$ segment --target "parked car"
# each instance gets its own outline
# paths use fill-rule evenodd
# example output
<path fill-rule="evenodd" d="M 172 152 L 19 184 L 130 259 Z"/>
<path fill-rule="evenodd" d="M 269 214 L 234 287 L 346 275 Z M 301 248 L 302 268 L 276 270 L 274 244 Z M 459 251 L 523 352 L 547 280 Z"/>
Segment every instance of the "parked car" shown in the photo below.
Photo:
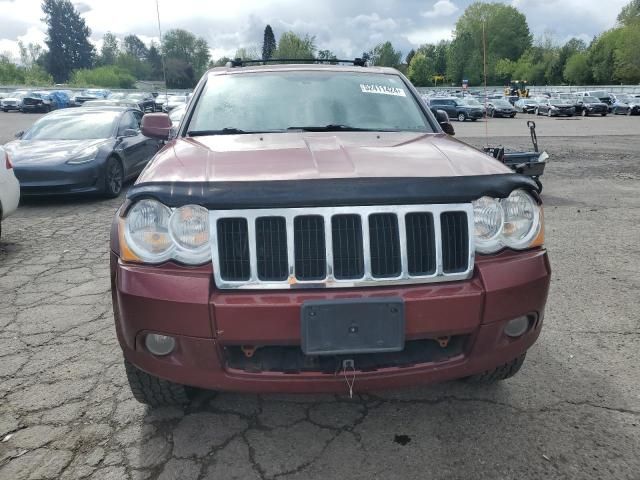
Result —
<path fill-rule="evenodd" d="M 105 99 L 109 97 L 111 93 L 109 90 L 103 89 L 88 89 L 74 96 L 73 101 L 75 106 L 80 106 L 86 101 L 90 100 Z"/>
<path fill-rule="evenodd" d="M 181 105 L 175 108 L 169 113 L 169 117 L 172 123 L 172 126 L 175 130 L 177 132 L 178 127 L 184 116 L 186 111 L 186 104 Z"/>
<path fill-rule="evenodd" d="M 139 110 L 122 107 L 86 107 L 79 109 L 55 111 L 41 118 L 28 130 L 17 134 L 18 139 L 5 145 L 13 163 L 15 174 L 20 182 L 23 195 L 40 195 L 96 192 L 112 198 L 119 194 L 125 181 L 138 175 L 158 149 L 159 142 L 142 135 L 139 128 L 143 114 Z"/>
<path fill-rule="evenodd" d="M 23 90 L 19 90 L 11 93 L 1 100 L 0 101 L 0 105 L 2 109 L 5 113 L 9 111 L 19 111 L 22 105 L 22 101 L 23 97 L 29 93 L 29 91 Z"/>
<path fill-rule="evenodd" d="M 535 111 L 536 115 L 546 115 L 550 117 L 555 116 L 565 116 L 572 117 L 576 112 L 575 108 L 570 102 L 563 99 L 555 98 L 551 98 L 537 104 L 538 105 Z"/>
<path fill-rule="evenodd" d="M 407 78 L 393 68 L 286 64 L 278 66 L 217 68 L 205 73 L 174 139 L 169 140 L 172 123 L 167 113 L 150 113 L 143 118 L 143 133 L 168 142 L 141 175 L 114 218 L 111 240 L 112 294 L 117 335 L 125 358 L 125 368 L 133 394 L 141 402 L 156 405 L 188 402 L 188 386 L 220 390 L 286 392 L 362 392 L 467 377 L 482 382 L 508 378 L 516 373 L 541 330 L 550 277 L 549 263 L 543 245 L 543 216 L 536 181 L 515 173 L 495 159 L 444 134 L 442 121 L 432 115 Z"/>
<path fill-rule="evenodd" d="M 431 98 L 429 101 L 429 106 L 446 112 L 450 118 L 454 118 L 462 122 L 467 120 L 476 121 L 483 116 L 483 109 L 481 106 L 471 105 L 461 98 Z"/>
<path fill-rule="evenodd" d="M 97 100 L 89 100 L 83 103 L 82 107 L 97 107 L 114 106 L 125 107 L 142 111 L 140 108 L 139 104 L 135 101 L 127 99 L 117 99 L 107 98 L 109 99 Z"/>
<path fill-rule="evenodd" d="M 599 114 L 602 116 L 606 116 L 608 112 L 608 105 L 600 101 L 598 98 L 586 96 L 579 96 L 577 102 L 578 107 L 582 116 L 588 116 L 594 114 Z"/>
<path fill-rule="evenodd" d="M 55 109 L 57 105 L 52 99 L 49 92 L 30 92 L 23 96 L 20 111 L 24 113 L 29 112 L 49 112 Z"/>
<path fill-rule="evenodd" d="M 640 115 L 640 98 L 627 94 L 621 94 L 616 96 L 616 102 L 620 102 L 626 104 L 629 108 L 626 115 Z"/>
<path fill-rule="evenodd" d="M 149 93 L 143 93 L 132 93 L 128 94 L 125 98 L 130 101 L 136 102 L 140 110 L 144 112 L 155 112 L 155 98 Z"/>
<path fill-rule="evenodd" d="M 615 115 L 628 115 L 631 109 L 629 104 L 622 100 L 622 97 L 614 97 L 611 104 L 609 108 L 609 112 Z"/>
<path fill-rule="evenodd" d="M 188 97 L 185 95 L 172 95 L 168 97 L 167 101 L 164 105 L 165 107 L 164 111 L 169 112 L 176 108 L 186 104 L 188 101 Z"/>
<path fill-rule="evenodd" d="M 2 146 L 0 146 L 0 238 L 2 231 L 2 221 L 14 212 L 18 206 L 20 198 L 20 188 L 19 183 L 15 176 L 10 158 L 8 154 Z"/>
<path fill-rule="evenodd" d="M 515 118 L 517 112 L 513 105 L 506 100 L 496 99 L 498 100 L 490 100 L 487 104 L 487 115 L 491 117 L 504 117 Z"/>
<path fill-rule="evenodd" d="M 535 113 L 538 103 L 535 99 L 531 98 L 521 98 L 515 102 L 514 106 L 517 112 L 526 113 Z"/>

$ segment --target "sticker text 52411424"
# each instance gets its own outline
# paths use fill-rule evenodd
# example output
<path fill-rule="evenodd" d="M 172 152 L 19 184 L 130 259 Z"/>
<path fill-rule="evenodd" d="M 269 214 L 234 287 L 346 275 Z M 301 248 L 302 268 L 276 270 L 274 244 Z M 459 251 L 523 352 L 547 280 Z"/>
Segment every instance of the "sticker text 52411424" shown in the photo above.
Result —
<path fill-rule="evenodd" d="M 379 94 L 406 97 L 405 91 L 401 88 L 388 86 L 384 85 L 366 84 L 360 84 L 361 90 L 364 93 Z"/>

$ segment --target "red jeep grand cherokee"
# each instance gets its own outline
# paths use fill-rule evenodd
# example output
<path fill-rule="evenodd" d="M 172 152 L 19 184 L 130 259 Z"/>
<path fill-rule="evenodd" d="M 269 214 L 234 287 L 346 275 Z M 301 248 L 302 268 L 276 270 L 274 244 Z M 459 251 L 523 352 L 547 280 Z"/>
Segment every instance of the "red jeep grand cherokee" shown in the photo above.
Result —
<path fill-rule="evenodd" d="M 113 223 L 111 242 L 111 278 L 116 328 L 131 388 L 139 401 L 153 405 L 187 402 L 189 387 L 250 392 L 360 392 L 468 377 L 491 382 L 515 375 L 541 330 L 551 271 L 543 243 L 543 217 L 537 183 L 443 133 L 449 123 L 439 124 L 406 78 L 395 69 L 336 65 L 234 66 L 210 70 L 200 82 L 176 133 L 165 113 L 145 115 L 142 128 L 147 136 L 170 139 L 131 188 Z"/>

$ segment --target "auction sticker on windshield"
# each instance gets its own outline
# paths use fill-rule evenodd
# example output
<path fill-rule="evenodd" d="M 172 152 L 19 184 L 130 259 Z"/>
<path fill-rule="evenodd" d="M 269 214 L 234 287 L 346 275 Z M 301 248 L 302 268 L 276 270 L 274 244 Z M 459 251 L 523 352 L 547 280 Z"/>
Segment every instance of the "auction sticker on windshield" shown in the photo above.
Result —
<path fill-rule="evenodd" d="M 401 88 L 388 86 L 384 85 L 364 84 L 360 84 L 361 90 L 364 93 L 369 93 L 389 95 L 395 96 L 406 97 L 405 91 Z"/>

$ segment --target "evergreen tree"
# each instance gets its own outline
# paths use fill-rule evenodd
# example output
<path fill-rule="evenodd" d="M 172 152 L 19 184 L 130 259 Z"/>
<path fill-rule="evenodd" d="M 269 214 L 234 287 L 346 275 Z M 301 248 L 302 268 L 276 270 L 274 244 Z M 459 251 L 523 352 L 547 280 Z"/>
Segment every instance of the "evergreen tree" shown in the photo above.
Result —
<path fill-rule="evenodd" d="M 265 60 L 271 59 L 277 47 L 276 42 L 275 36 L 271 26 L 267 25 L 264 31 L 264 37 L 262 51 L 262 58 Z"/>
<path fill-rule="evenodd" d="M 94 46 L 89 42 L 90 30 L 70 0 L 43 0 L 42 7 L 45 16 L 43 20 L 47 25 L 47 37 L 46 42 L 48 49 L 48 54 L 46 58 L 46 69 L 58 83 L 67 81 L 71 72 L 76 69 L 88 68 L 92 66 L 95 54 Z"/>
<path fill-rule="evenodd" d="M 115 63 L 119 50 L 118 41 L 115 35 L 110 32 L 104 33 L 103 40 L 99 61 L 101 65 L 112 65 Z"/>
<path fill-rule="evenodd" d="M 125 53 L 134 57 L 140 60 L 146 59 L 149 53 L 147 48 L 143 41 L 135 35 L 129 35 L 124 38 L 123 45 L 123 49 Z"/>
<path fill-rule="evenodd" d="M 151 75 L 153 80 L 158 80 L 163 78 L 163 67 L 161 55 L 159 50 L 154 41 L 152 41 L 148 51 L 147 58 L 146 58 L 151 70 Z"/>

